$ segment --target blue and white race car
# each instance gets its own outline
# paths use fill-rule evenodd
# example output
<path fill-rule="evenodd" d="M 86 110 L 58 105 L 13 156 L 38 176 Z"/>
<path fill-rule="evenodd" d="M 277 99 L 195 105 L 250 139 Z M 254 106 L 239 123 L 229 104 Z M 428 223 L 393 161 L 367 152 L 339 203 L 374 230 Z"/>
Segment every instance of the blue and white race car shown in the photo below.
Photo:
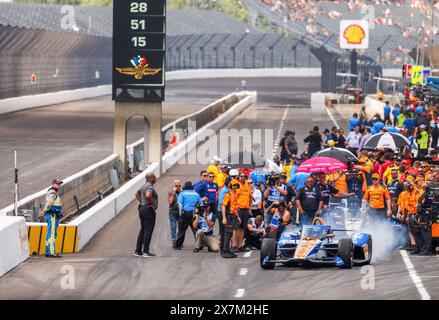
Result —
<path fill-rule="evenodd" d="M 263 238 L 260 254 L 260 264 L 263 269 L 272 269 L 278 264 L 282 264 L 288 266 L 336 266 L 342 268 L 352 268 L 352 266 L 370 264 L 372 257 L 372 238 L 370 234 L 363 233 L 352 230 L 340 229 L 333 229 L 328 225 L 313 225 L 300 226 L 294 225 L 288 225 L 281 233 L 278 239 L 268 238 Z"/>

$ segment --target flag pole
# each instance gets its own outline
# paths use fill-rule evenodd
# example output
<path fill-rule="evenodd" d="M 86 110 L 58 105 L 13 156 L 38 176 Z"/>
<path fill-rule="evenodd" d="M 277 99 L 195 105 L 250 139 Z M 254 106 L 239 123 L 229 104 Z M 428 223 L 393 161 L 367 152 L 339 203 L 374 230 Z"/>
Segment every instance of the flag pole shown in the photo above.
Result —
<path fill-rule="evenodd" d="M 14 149 L 14 155 L 15 173 L 15 179 L 14 198 L 14 215 L 17 216 L 18 216 L 18 177 L 17 158 L 17 151 L 18 150 Z"/>

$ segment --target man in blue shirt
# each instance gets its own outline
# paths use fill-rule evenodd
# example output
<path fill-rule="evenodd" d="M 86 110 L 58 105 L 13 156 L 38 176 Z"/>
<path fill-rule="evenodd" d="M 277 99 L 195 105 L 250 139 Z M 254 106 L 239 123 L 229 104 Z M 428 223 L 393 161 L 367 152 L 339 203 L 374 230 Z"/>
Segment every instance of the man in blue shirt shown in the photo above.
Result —
<path fill-rule="evenodd" d="M 353 131 L 356 126 L 358 125 L 362 126 L 362 121 L 358 118 L 358 114 L 356 113 L 355 112 L 349 121 L 349 125 L 350 131 Z"/>
<path fill-rule="evenodd" d="M 371 133 L 374 134 L 379 133 L 385 126 L 385 125 L 380 119 L 374 118 L 373 121 L 373 125 L 371 129 Z"/>
<path fill-rule="evenodd" d="M 384 107 L 384 123 L 387 124 L 389 122 L 391 122 L 390 115 L 391 111 L 391 107 L 388 100 L 387 102 L 386 100 Z"/>
<path fill-rule="evenodd" d="M 208 172 L 208 180 L 204 183 L 201 185 L 201 189 L 200 187 L 197 192 L 201 196 L 202 200 L 206 202 L 211 206 L 212 210 L 213 213 L 216 214 L 216 197 L 218 189 L 218 185 L 214 182 L 215 177 L 214 173 L 210 172 L 209 174 Z"/>
<path fill-rule="evenodd" d="M 419 104 L 416 108 L 415 112 L 420 115 L 422 115 L 424 112 L 424 108 L 422 104 Z"/>
<path fill-rule="evenodd" d="M 184 184 L 183 190 L 178 197 L 178 203 L 180 211 L 179 224 L 178 229 L 178 233 L 175 248 L 176 250 L 180 250 L 184 242 L 186 230 L 190 225 L 195 237 L 195 230 L 192 224 L 195 208 L 197 204 L 204 204 L 199 194 L 195 192 L 192 183 L 189 181 Z"/>
<path fill-rule="evenodd" d="M 206 170 L 202 170 L 200 173 L 200 180 L 196 182 L 193 185 L 193 189 L 194 187 L 195 192 L 199 193 L 202 188 L 203 188 L 205 183 L 207 182 L 208 178 L 208 173 Z"/>
<path fill-rule="evenodd" d="M 393 107 L 392 114 L 394 118 L 394 123 L 393 121 L 394 126 L 397 126 L 398 124 L 398 116 L 400 113 L 400 106 L 397 104 Z"/>
<path fill-rule="evenodd" d="M 407 117 L 403 124 L 403 126 L 409 130 L 410 134 L 414 133 L 413 132 L 413 129 L 415 125 L 415 119 L 411 118 L 412 117 Z"/>

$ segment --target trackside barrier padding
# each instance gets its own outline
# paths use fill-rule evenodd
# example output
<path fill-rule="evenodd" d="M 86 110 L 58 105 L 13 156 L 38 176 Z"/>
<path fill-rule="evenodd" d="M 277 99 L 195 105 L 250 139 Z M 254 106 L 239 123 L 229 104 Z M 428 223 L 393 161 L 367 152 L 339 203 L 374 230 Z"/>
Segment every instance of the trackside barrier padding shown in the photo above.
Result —
<path fill-rule="evenodd" d="M 78 252 L 78 239 L 77 226 L 63 225 L 59 225 L 58 230 L 56 244 L 56 253 L 74 253 Z M 29 244 L 29 255 L 45 255 L 45 242 L 47 230 L 47 224 L 43 223 L 28 223 L 26 225 Z"/>

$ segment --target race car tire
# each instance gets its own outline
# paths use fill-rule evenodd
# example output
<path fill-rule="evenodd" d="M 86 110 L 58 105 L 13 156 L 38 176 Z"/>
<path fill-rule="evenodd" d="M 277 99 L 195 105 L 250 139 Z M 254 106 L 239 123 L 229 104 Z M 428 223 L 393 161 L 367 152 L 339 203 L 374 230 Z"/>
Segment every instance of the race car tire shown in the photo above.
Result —
<path fill-rule="evenodd" d="M 348 238 L 344 238 L 339 241 L 337 256 L 343 260 L 344 264 L 339 268 L 348 269 L 352 268 L 353 262 L 353 244 L 352 240 Z"/>
<path fill-rule="evenodd" d="M 275 262 L 265 262 L 264 264 L 264 259 L 268 256 L 269 261 L 270 260 L 275 260 L 276 258 L 276 240 L 271 238 L 264 238 L 261 245 L 260 256 L 260 262 L 261 268 L 266 269 L 274 269 L 275 265 Z"/>
<path fill-rule="evenodd" d="M 369 265 L 371 263 L 373 251 L 373 247 L 372 236 L 370 235 L 368 235 L 368 248 L 369 256 L 368 258 L 364 264 L 365 265 Z"/>
<path fill-rule="evenodd" d="M 361 266 L 368 265 L 371 263 L 373 251 L 373 247 L 372 236 L 370 235 L 368 235 L 368 241 L 367 239 L 368 247 L 369 256 L 367 260 L 359 262 L 357 262 L 353 265 L 357 266 Z"/>

